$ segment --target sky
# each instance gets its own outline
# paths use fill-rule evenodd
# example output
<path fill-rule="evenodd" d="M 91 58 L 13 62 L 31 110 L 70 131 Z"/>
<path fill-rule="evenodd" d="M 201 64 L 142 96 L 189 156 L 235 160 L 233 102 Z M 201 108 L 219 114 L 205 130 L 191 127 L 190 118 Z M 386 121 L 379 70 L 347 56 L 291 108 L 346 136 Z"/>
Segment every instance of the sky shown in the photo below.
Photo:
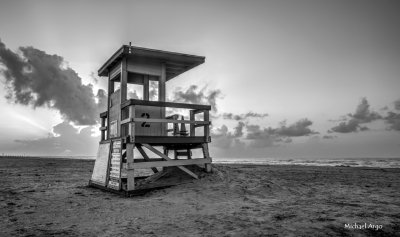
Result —
<path fill-rule="evenodd" d="M 131 43 L 136 46 L 206 56 L 205 63 L 167 82 L 167 98 L 172 101 L 213 104 L 211 157 L 250 157 L 294 158 L 307 157 L 325 158 L 350 157 L 400 157 L 400 27 L 400 3 L 396 1 L 345 0 L 325 1 L 318 0 L 240 1 L 65 1 L 16 1 L 2 0 L 0 10 L 0 105 L 2 112 L 0 119 L 0 153 L 34 155 L 95 155 L 99 139 L 97 114 L 103 110 L 106 79 L 97 77 L 97 70 L 121 45 Z"/>

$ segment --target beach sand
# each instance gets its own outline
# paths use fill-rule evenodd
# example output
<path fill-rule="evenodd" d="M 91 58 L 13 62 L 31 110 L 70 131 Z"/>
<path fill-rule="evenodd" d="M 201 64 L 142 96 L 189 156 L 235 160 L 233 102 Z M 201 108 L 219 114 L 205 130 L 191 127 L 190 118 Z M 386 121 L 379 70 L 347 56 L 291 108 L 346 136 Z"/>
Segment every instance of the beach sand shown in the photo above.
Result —
<path fill-rule="evenodd" d="M 400 234 L 400 169 L 359 168 L 343 167 L 272 166 L 264 165 L 214 165 L 215 172 L 191 183 L 149 192 L 144 195 L 129 198 L 87 187 L 95 161 L 85 160 L 22 158 L 0 158 L 0 202 L 1 206 L 0 223 L 0 236 L 395 236 Z M 367 228 L 359 229 L 345 228 L 345 224 L 355 224 L 362 226 L 366 222 Z M 373 229 L 369 224 L 381 226 L 379 230 Z"/>

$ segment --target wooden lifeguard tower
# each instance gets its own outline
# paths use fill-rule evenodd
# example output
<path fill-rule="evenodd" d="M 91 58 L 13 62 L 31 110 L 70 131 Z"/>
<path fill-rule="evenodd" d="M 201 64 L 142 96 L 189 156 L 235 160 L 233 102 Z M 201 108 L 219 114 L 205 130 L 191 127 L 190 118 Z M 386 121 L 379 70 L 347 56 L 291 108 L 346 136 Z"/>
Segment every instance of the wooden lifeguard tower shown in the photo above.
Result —
<path fill-rule="evenodd" d="M 92 175 L 89 184 L 91 186 L 125 194 L 131 194 L 143 190 L 178 184 L 185 179 L 198 179 L 200 171 L 211 172 L 211 160 L 209 156 L 208 145 L 210 141 L 209 129 L 210 123 L 209 117 L 210 105 L 202 105 L 166 102 L 166 82 L 183 73 L 205 62 L 204 57 L 124 45 L 115 52 L 98 71 L 98 75 L 102 77 L 108 77 L 108 100 L 107 111 L 100 114 L 101 122 L 101 139 Z M 136 85 L 143 90 L 143 99 L 127 99 L 129 85 Z M 150 88 L 154 95 L 154 87 L 149 87 L 150 83 L 158 84 L 158 101 L 151 101 Z M 201 158 L 192 157 L 192 149 L 201 149 Z M 140 175 L 138 171 L 148 169 L 153 174 L 146 176 Z M 177 110 L 188 112 L 186 116 L 172 113 Z M 190 128 L 186 132 L 186 124 Z M 173 157 L 169 157 L 172 152 Z"/>

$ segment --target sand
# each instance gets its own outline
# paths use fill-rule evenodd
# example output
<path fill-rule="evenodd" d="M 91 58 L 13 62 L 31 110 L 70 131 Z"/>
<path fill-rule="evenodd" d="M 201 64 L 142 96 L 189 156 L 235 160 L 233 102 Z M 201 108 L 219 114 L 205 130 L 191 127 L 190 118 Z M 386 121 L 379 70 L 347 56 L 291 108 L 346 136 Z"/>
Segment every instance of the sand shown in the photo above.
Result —
<path fill-rule="evenodd" d="M 87 186 L 94 162 L 87 160 L 50 159 L 30 158 L 0 158 L 0 202 L 1 206 L 0 223 L 0 236 L 394 236 L 400 232 L 400 169 L 357 168 L 343 167 L 272 166 L 262 165 L 214 165 L 215 172 L 191 183 L 153 191 L 141 196 L 127 198 L 93 188 Z M 344 224 L 350 224 L 357 229 L 346 228 Z"/>

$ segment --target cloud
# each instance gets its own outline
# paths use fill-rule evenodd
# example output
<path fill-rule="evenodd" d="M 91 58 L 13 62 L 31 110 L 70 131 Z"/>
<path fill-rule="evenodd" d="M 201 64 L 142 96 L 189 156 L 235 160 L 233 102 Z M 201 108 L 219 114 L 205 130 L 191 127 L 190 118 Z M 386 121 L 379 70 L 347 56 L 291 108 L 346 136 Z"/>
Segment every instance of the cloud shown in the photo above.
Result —
<path fill-rule="evenodd" d="M 101 104 L 96 103 L 92 85 L 83 85 L 81 79 L 73 69 L 69 68 L 63 58 L 57 55 L 50 55 L 43 51 L 30 47 L 20 47 L 19 50 L 22 55 L 17 54 L 6 48 L 5 44 L 0 41 L 0 63 L 6 67 L 1 71 L 5 78 L 6 87 L 8 91 L 7 99 L 12 100 L 16 103 L 36 107 L 46 107 L 57 109 L 65 119 L 80 125 L 91 125 L 95 124 L 99 113 L 104 108 L 105 93 L 103 90 L 97 92 L 97 97 Z"/>
<path fill-rule="evenodd" d="M 347 122 L 341 122 L 337 125 L 331 128 L 331 130 L 327 132 L 347 133 L 354 132 L 357 132 L 359 127 L 359 123 L 357 120 L 353 119 L 352 119 Z"/>
<path fill-rule="evenodd" d="M 317 134 L 308 127 L 312 125 L 312 123 L 309 119 L 302 119 L 286 127 L 286 121 L 282 122 L 278 128 L 273 128 L 269 127 L 269 128 L 260 129 L 260 126 L 256 125 L 251 125 L 247 126 L 247 139 L 253 140 L 252 146 L 258 147 L 267 146 L 273 146 L 277 142 L 281 142 L 288 143 L 292 142 L 291 136 L 292 137 L 307 136 L 313 134 Z"/>
<path fill-rule="evenodd" d="M 370 106 L 366 98 L 364 96 L 361 101 L 359 105 L 357 106 L 356 111 L 354 114 L 349 114 L 350 117 L 356 120 L 360 123 L 366 123 L 383 118 L 379 114 L 373 111 L 370 111 L 369 106 L 370 108 Z"/>
<path fill-rule="evenodd" d="M 239 114 L 227 113 L 223 113 L 222 115 L 223 119 L 231 120 L 242 121 L 248 118 L 263 118 L 268 116 L 268 114 L 266 113 L 261 114 L 259 113 L 249 112 L 245 114 Z"/>
<path fill-rule="evenodd" d="M 321 138 L 326 139 L 333 139 L 337 137 L 335 136 L 329 135 L 325 135 Z"/>
<path fill-rule="evenodd" d="M 387 129 L 390 130 L 400 131 L 400 113 L 395 112 L 400 110 L 400 99 L 393 102 L 394 109 L 395 111 L 389 111 L 388 105 L 381 109 L 383 111 L 387 111 L 387 115 L 383 116 L 369 109 L 370 106 L 366 98 L 362 98 L 360 104 L 358 105 L 354 114 L 349 114 L 345 117 L 341 119 L 341 122 L 337 125 L 328 130 L 328 133 L 336 132 L 339 133 L 349 133 L 353 132 L 366 131 L 370 129 L 367 126 L 363 125 L 378 120 L 382 120 L 388 125 Z"/>
<path fill-rule="evenodd" d="M 331 128 L 328 132 L 347 133 L 363 131 L 369 130 L 369 128 L 365 126 L 361 126 L 361 124 L 369 123 L 376 120 L 382 119 L 381 115 L 373 111 L 370 111 L 370 106 L 366 98 L 362 98 L 354 114 L 348 114 L 349 120 L 340 122 L 339 124 Z M 342 120 L 346 120 L 347 118 L 346 117 Z"/>
<path fill-rule="evenodd" d="M 15 142 L 20 145 L 16 148 L 21 152 L 26 152 L 32 155 L 91 155 L 95 154 L 98 145 L 99 137 L 93 137 L 91 131 L 92 127 L 87 127 L 79 130 L 75 128 L 67 122 L 63 122 L 53 127 L 53 132 L 55 135 L 51 134 L 47 137 L 38 139 L 30 140 L 15 140 Z"/>
<path fill-rule="evenodd" d="M 390 112 L 389 111 L 387 115 L 384 119 L 384 120 L 389 126 L 389 130 L 391 130 L 400 131 L 400 113 Z"/>
<path fill-rule="evenodd" d="M 380 111 L 385 111 L 389 110 L 389 107 L 387 106 L 385 106 L 381 108 Z"/>
<path fill-rule="evenodd" d="M 385 122 L 389 125 L 388 129 L 391 130 L 400 131 L 400 113 L 389 111 L 385 117 L 383 118 Z M 398 111 L 400 111 L 400 99 L 394 101 L 394 109 Z"/>
<path fill-rule="evenodd" d="M 397 100 L 393 102 L 394 108 L 395 111 L 388 111 L 386 116 L 382 118 L 384 122 L 388 125 L 387 129 L 390 130 L 400 131 L 400 113 L 396 112 L 399 111 L 400 111 L 400 99 Z M 386 109 L 389 110 L 389 108 Z"/>
<path fill-rule="evenodd" d="M 232 134 L 228 132 L 228 128 L 226 125 L 222 125 L 221 127 L 211 131 L 212 140 L 212 144 L 217 147 L 222 148 L 230 148 L 233 138 Z"/>
<path fill-rule="evenodd" d="M 312 125 L 312 121 L 306 118 L 304 118 L 288 126 L 286 126 L 286 121 L 281 122 L 279 127 L 277 128 L 271 128 L 271 127 L 261 130 L 259 125 L 248 125 L 247 128 L 248 132 L 247 137 L 248 139 L 252 139 L 259 138 L 268 135 L 273 135 L 283 137 L 293 137 L 306 136 L 317 133 L 308 127 Z"/>
<path fill-rule="evenodd" d="M 220 128 L 212 129 L 211 131 L 212 141 L 212 145 L 216 147 L 221 148 L 227 149 L 228 148 L 240 146 L 244 146 L 244 145 L 243 141 L 242 143 L 239 138 L 243 136 L 243 129 L 245 125 L 243 122 L 239 122 L 237 126 L 233 129 L 234 131 L 233 133 L 229 132 L 227 126 L 223 124 Z"/>
<path fill-rule="evenodd" d="M 239 122 L 237 126 L 234 129 L 234 134 L 233 132 L 234 137 L 242 137 L 243 135 L 243 129 L 245 125 L 243 122 Z"/>
<path fill-rule="evenodd" d="M 95 72 L 91 72 L 90 74 L 90 78 L 95 82 L 93 83 L 97 83 L 95 84 L 99 83 L 101 81 L 97 76 Z"/>
<path fill-rule="evenodd" d="M 292 137 L 308 136 L 314 134 L 318 133 L 308 128 L 312 125 L 312 121 L 306 118 L 304 118 L 286 127 L 286 121 L 281 122 L 279 127 L 275 128 L 268 127 L 263 129 L 258 125 L 246 125 L 247 132 L 246 139 L 251 141 L 250 146 L 255 147 L 266 147 L 273 146 L 281 142 L 286 143 L 290 143 L 293 141 Z"/>
<path fill-rule="evenodd" d="M 228 127 L 225 125 L 223 125 L 219 128 L 218 128 L 211 130 L 211 132 L 213 137 L 231 137 L 238 138 L 243 136 L 243 129 L 245 126 L 246 125 L 242 122 L 239 122 L 237 126 L 234 128 L 234 132 L 232 135 L 232 133 L 228 131 Z"/>
<path fill-rule="evenodd" d="M 275 133 L 281 136 L 296 137 L 303 136 L 307 136 L 311 134 L 317 134 L 308 127 L 312 125 L 312 121 L 308 120 L 309 119 L 304 118 L 288 126 L 286 126 L 286 122 L 281 123 L 281 126 L 275 130 Z"/>
<path fill-rule="evenodd" d="M 101 89 L 99 89 L 96 96 L 97 100 L 97 107 L 99 112 L 103 112 L 106 111 L 107 107 L 107 95 L 105 90 Z"/>
<path fill-rule="evenodd" d="M 400 111 L 400 99 L 399 99 L 394 102 L 395 109 Z"/>
<path fill-rule="evenodd" d="M 216 113 L 217 112 L 217 108 L 216 101 L 221 95 L 221 91 L 219 90 L 210 90 L 206 92 L 206 86 L 199 90 L 198 91 L 198 86 L 194 85 L 191 85 L 188 89 L 184 90 L 183 89 L 179 87 L 173 92 L 171 101 L 174 102 L 190 103 L 195 104 L 202 104 L 211 105 L 212 111 L 212 112 Z"/>
<path fill-rule="evenodd" d="M 261 129 L 259 125 L 248 125 L 246 126 L 247 132 L 246 140 L 250 140 L 249 146 L 258 148 L 263 147 L 269 147 L 274 146 L 276 142 L 280 142 L 281 138 L 274 134 L 273 129 L 269 128 L 267 128 Z"/>

